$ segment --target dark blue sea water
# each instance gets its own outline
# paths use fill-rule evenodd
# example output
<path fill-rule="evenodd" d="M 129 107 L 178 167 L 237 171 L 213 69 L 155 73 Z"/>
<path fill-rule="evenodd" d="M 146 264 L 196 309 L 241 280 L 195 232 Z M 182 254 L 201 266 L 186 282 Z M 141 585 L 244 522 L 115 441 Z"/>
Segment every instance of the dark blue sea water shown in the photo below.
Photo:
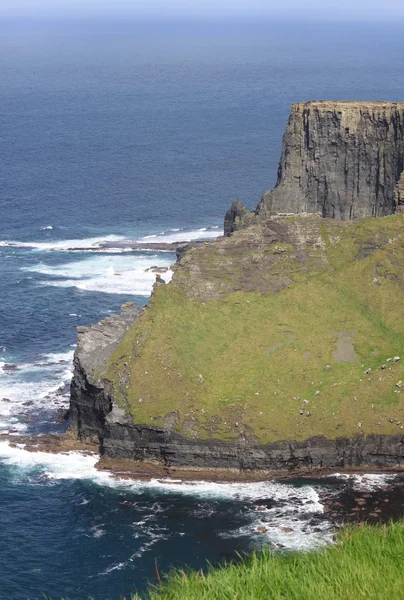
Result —
<path fill-rule="evenodd" d="M 152 265 L 169 266 L 176 258 L 169 254 L 90 251 L 105 240 L 183 240 L 219 236 L 224 213 L 232 200 L 239 197 L 251 208 L 275 181 L 282 135 L 291 102 L 313 99 L 403 100 L 404 80 L 402 27 L 394 24 L 252 24 L 183 25 L 106 24 L 35 27 L 0 24 L 0 433 L 22 434 L 62 431 L 65 426 L 56 424 L 57 409 L 66 407 L 77 325 L 90 324 L 115 311 L 128 299 L 143 305 L 150 292 L 154 276 L 145 270 Z M 274 484 L 232 485 L 119 482 L 94 470 L 95 457 L 32 454 L 0 440 L 0 600 L 24 600 L 48 593 L 54 598 L 115 600 L 155 580 L 155 557 L 162 573 L 173 565 L 200 568 L 271 540 L 288 548 L 310 547 L 329 541 L 329 526 L 322 518 L 317 485 Z M 257 536 L 255 529 L 260 520 L 254 505 L 266 501 L 273 525 L 268 535 Z M 293 534 L 281 531 L 292 524 Z"/>

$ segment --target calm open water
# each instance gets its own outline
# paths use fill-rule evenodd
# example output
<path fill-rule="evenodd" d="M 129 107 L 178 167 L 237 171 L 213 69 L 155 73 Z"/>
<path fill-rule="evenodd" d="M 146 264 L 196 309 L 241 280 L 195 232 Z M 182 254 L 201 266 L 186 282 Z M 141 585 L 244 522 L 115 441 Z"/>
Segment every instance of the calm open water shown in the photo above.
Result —
<path fill-rule="evenodd" d="M 55 424 L 57 409 L 66 406 L 77 325 L 93 323 L 117 310 L 124 301 L 146 302 L 155 276 L 145 270 L 152 265 L 169 266 L 176 258 L 171 254 L 85 251 L 104 240 L 162 240 L 211 239 L 220 234 L 224 212 L 235 197 L 254 207 L 263 191 L 274 185 L 284 127 L 291 102 L 313 99 L 404 100 L 404 41 L 401 24 L 357 25 L 238 24 L 218 25 L 111 24 L 32 27 L 0 23 L 0 432 L 22 433 L 62 431 L 65 426 Z M 271 541 L 285 548 L 306 548 L 329 542 L 331 533 L 319 500 L 320 483 L 179 486 L 175 484 L 118 482 L 94 469 L 94 457 L 34 455 L 0 441 L 0 600 L 38 599 L 45 593 L 57 598 L 115 600 L 155 580 L 155 556 L 162 572 L 173 565 L 199 568 Z M 261 522 L 254 505 L 265 501 L 273 526 L 267 536 L 257 535 L 254 528 Z"/>

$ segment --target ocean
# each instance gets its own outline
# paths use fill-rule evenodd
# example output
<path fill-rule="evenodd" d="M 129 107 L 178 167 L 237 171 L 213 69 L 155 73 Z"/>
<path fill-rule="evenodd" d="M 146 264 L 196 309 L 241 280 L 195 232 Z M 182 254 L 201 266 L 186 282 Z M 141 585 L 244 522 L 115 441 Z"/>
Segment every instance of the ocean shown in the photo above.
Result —
<path fill-rule="evenodd" d="M 232 200 L 237 198 L 253 209 L 263 192 L 275 184 L 283 131 L 292 102 L 314 99 L 404 100 L 403 40 L 401 24 L 247 23 L 187 24 L 141 23 L 21 24 L 0 22 L 0 433 L 14 435 L 64 432 L 67 424 L 58 422 L 58 415 L 67 407 L 77 325 L 89 325 L 113 313 L 127 300 L 141 305 L 148 301 L 154 278 L 148 267 L 169 267 L 175 260 L 175 254 L 158 252 L 124 252 L 119 248 L 102 249 L 102 241 L 171 241 L 215 238 L 222 233 L 223 217 Z M 322 510 L 321 491 L 333 481 L 245 484 L 225 484 L 120 481 L 95 469 L 96 456 L 34 454 L 0 440 L 0 600 L 22 600 L 43 598 L 117 600 L 156 581 L 155 559 L 162 574 L 172 567 L 204 568 L 269 543 L 283 550 L 318 547 L 332 541 L 332 529 Z M 271 525 L 265 535 L 256 532 L 264 512 Z"/>

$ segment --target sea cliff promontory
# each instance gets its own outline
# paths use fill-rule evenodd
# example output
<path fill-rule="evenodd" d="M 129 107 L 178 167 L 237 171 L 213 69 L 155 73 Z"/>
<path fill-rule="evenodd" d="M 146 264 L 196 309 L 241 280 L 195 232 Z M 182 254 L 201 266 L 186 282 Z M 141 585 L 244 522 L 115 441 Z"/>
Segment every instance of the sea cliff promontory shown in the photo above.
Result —
<path fill-rule="evenodd" d="M 404 310 L 404 215 L 397 210 L 402 204 L 403 138 L 404 104 L 323 102 L 294 105 L 285 135 L 277 188 L 263 197 L 254 214 L 234 203 L 231 218 L 227 214 L 225 238 L 179 253 L 170 285 L 156 285 L 148 306 L 143 311 L 126 304 L 120 315 L 92 327 L 80 329 L 72 386 L 70 429 L 79 439 L 96 441 L 104 457 L 178 469 L 277 470 L 359 466 L 404 467 Z"/>
<path fill-rule="evenodd" d="M 238 227 L 237 219 L 249 223 L 253 215 L 260 219 L 279 213 L 313 213 L 326 217 L 344 220 L 362 218 L 368 216 L 376 217 L 391 214 L 403 206 L 404 164 L 404 103 L 372 102 L 345 102 L 313 101 L 293 105 L 284 135 L 276 185 L 274 189 L 265 193 L 250 218 L 245 220 L 247 210 L 237 202 L 228 213 L 225 225 L 226 234 Z"/>

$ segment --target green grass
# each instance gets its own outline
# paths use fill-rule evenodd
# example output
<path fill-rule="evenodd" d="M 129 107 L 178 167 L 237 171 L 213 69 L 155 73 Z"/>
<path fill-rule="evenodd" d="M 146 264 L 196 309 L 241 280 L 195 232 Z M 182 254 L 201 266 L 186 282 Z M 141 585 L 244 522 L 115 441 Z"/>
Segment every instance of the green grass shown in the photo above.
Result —
<path fill-rule="evenodd" d="M 344 529 L 338 538 L 338 543 L 321 551 L 277 554 L 268 551 L 256 552 L 247 560 L 217 568 L 210 568 L 208 573 L 178 571 L 171 573 L 161 586 L 152 588 L 147 595 L 147 600 L 352 600 L 404 600 L 404 521 L 383 526 L 358 526 Z M 132 600 L 141 600 L 135 596 Z"/>
<path fill-rule="evenodd" d="M 275 267 L 281 269 L 284 260 L 287 272 L 295 262 L 299 267 L 289 284 L 277 293 L 233 291 L 206 302 L 195 299 L 190 292 L 197 286 L 204 290 L 212 272 L 216 286 L 218 263 L 222 261 L 230 278 L 237 265 L 222 242 L 216 257 L 214 245 L 196 251 L 188 261 L 190 267 L 175 274 L 174 284 L 156 288 L 150 307 L 127 334 L 111 358 L 106 376 L 112 383 L 117 401 L 131 413 L 135 423 L 162 426 L 168 413 L 178 412 L 177 429 L 190 437 L 236 439 L 240 433 L 253 434 L 263 443 L 281 440 L 303 440 L 317 434 L 331 438 L 361 434 L 402 434 L 400 418 L 404 413 L 404 388 L 395 387 L 403 377 L 404 351 L 404 244 L 402 215 L 381 219 L 368 219 L 360 223 L 345 223 L 316 226 L 322 232 L 323 246 L 315 251 L 322 254 L 324 268 L 302 271 L 301 262 L 294 258 L 289 262 L 292 246 L 276 243 L 285 250 Z M 349 361 L 338 355 L 339 337 L 348 335 Z M 273 245 L 255 252 L 265 261 Z M 402 361 L 395 363 L 386 360 L 400 354 Z M 252 276 L 259 277 L 260 266 L 257 262 Z M 194 277 L 195 266 L 204 276 Z M 367 368 L 373 369 L 370 375 L 363 374 Z"/>

